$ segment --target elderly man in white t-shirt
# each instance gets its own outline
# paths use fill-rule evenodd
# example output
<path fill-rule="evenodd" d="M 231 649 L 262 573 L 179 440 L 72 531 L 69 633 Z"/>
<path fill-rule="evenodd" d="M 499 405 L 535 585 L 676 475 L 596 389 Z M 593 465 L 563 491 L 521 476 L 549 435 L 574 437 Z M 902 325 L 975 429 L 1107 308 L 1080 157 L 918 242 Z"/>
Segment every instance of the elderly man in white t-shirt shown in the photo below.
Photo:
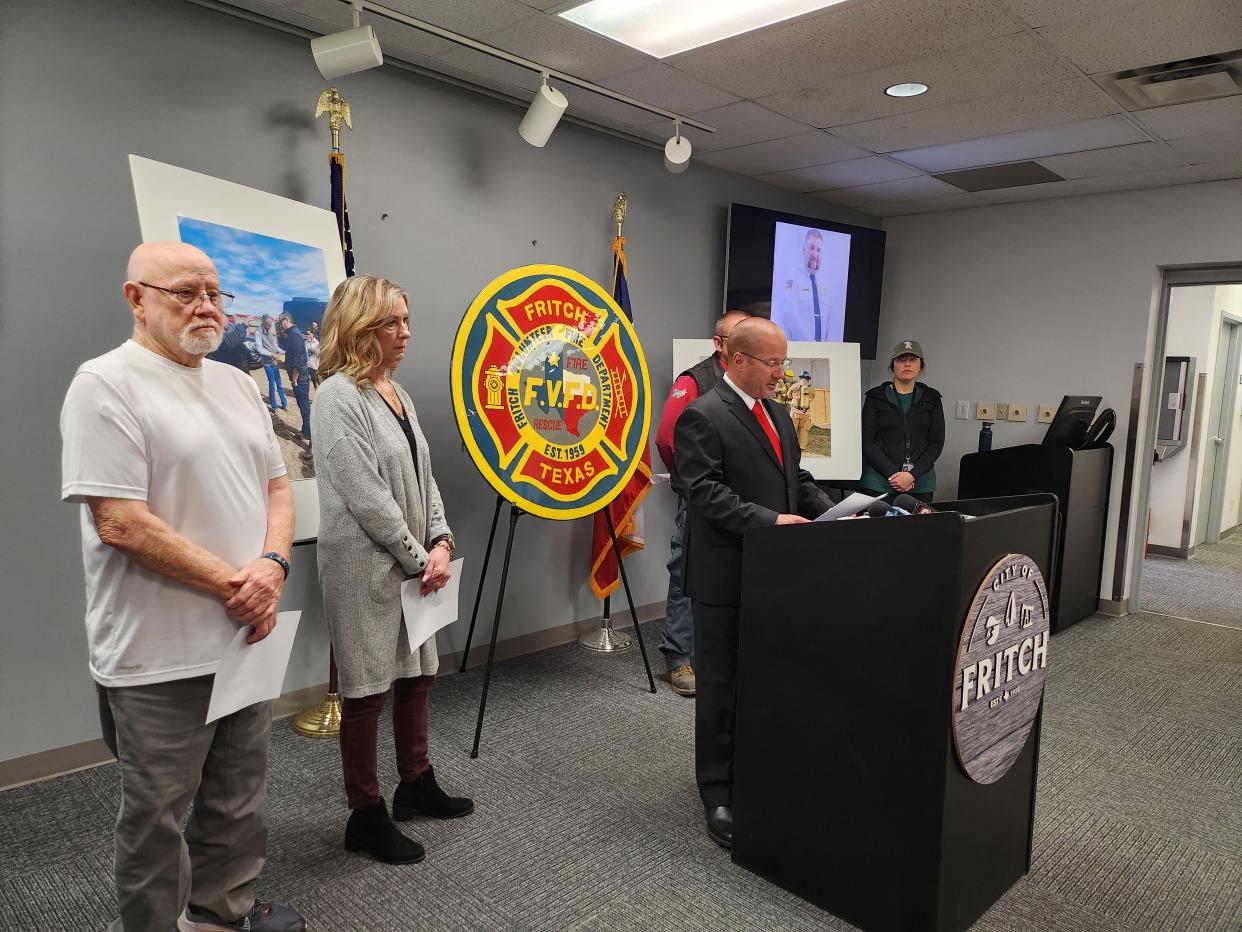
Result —
<path fill-rule="evenodd" d="M 140 245 L 131 255 L 124 292 L 135 321 L 131 340 L 78 368 L 61 411 L 63 500 L 80 504 L 91 672 L 98 686 L 104 738 L 119 760 L 123 795 L 115 832 L 115 880 L 120 917 L 113 930 L 303 930 L 303 919 L 286 906 L 255 901 L 254 883 L 264 863 L 266 839 L 265 786 L 272 709 L 266 701 L 204 725 L 218 658 L 242 624 L 251 627 L 250 644 L 270 634 L 288 568 L 293 522 L 292 492 L 272 428 L 253 379 L 236 368 L 203 358 L 220 344 L 229 295 L 222 291 L 212 260 L 197 248 L 172 241 Z M 194 807 L 183 836 L 178 825 L 192 799 Z"/>

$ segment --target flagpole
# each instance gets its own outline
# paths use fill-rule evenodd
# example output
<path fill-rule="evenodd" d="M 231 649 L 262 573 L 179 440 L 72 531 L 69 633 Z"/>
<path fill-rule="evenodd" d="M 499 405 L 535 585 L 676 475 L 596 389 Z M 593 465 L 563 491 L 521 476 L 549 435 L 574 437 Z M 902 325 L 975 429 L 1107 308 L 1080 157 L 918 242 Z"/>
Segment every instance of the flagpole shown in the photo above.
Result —
<path fill-rule="evenodd" d="M 603 598 L 603 607 L 600 627 L 583 634 L 578 640 L 579 645 L 587 649 L 602 652 L 619 652 L 627 650 L 632 646 L 631 636 L 613 629 L 610 595 Z M 626 193 L 621 192 L 613 202 L 613 218 L 616 225 L 616 237 L 619 242 L 622 238 L 623 226 L 628 205 Z M 614 289 L 616 271 L 614 259 Z M 635 617 L 632 622 L 637 625 L 639 621 Z"/>
<path fill-rule="evenodd" d="M 337 214 L 338 229 L 346 262 L 346 275 L 353 275 L 352 254 L 350 248 L 348 223 L 344 206 L 344 156 L 339 147 L 340 129 L 342 122 L 351 130 L 352 124 L 349 103 L 334 86 L 323 91 L 318 99 L 315 116 L 328 115 L 331 134 L 331 149 L 329 157 L 330 175 L 330 187 L 336 187 L 339 170 L 340 210 Z M 339 736 L 341 716 L 341 700 L 338 689 L 338 678 L 333 649 L 329 644 L 329 681 L 326 695 L 321 702 L 304 709 L 294 717 L 293 726 L 296 732 L 306 737 L 319 738 L 335 738 Z M 337 198 L 333 195 L 333 208 L 336 213 Z"/>

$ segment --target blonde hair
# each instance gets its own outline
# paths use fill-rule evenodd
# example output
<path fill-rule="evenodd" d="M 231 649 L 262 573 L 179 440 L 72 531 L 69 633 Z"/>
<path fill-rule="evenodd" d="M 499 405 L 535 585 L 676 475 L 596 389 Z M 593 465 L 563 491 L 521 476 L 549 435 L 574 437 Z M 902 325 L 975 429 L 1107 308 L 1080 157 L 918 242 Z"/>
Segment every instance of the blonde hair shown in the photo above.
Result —
<path fill-rule="evenodd" d="M 404 301 L 408 308 L 408 295 L 401 287 L 386 279 L 368 274 L 358 274 L 344 280 L 335 290 L 323 316 L 320 343 L 320 375 L 324 380 L 337 372 L 343 373 L 357 384 L 363 383 L 382 362 L 382 354 L 376 332 L 399 308 L 399 302 Z"/>

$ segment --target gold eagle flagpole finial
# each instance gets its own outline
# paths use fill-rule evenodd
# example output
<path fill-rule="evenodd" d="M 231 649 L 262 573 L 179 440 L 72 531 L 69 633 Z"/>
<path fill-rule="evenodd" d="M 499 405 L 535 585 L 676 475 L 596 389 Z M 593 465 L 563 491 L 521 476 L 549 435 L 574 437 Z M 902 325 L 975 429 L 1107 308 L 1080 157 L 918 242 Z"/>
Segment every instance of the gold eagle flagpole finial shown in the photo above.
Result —
<path fill-rule="evenodd" d="M 618 238 L 622 236 L 622 229 L 626 214 L 628 205 L 628 199 L 625 192 L 621 192 L 614 201 L 613 208 L 613 217 L 616 224 L 617 230 L 616 234 Z"/>
<path fill-rule="evenodd" d="M 318 118 L 326 112 L 329 117 L 329 124 L 332 136 L 331 147 L 334 152 L 339 151 L 340 126 L 343 122 L 348 129 L 352 130 L 350 107 L 348 100 L 342 96 L 336 87 L 328 87 L 319 96 L 314 117 Z"/>

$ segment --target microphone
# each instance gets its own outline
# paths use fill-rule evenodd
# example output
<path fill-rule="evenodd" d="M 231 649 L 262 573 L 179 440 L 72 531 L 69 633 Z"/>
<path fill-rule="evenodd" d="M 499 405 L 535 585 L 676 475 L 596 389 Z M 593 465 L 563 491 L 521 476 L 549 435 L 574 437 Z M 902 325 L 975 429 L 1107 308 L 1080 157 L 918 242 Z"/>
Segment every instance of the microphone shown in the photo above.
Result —
<path fill-rule="evenodd" d="M 864 514 L 870 518 L 887 516 L 889 512 L 889 506 L 883 500 L 874 502 L 865 510 Z"/>
<path fill-rule="evenodd" d="M 904 493 L 897 496 L 893 501 L 894 506 L 910 514 L 927 514 L 938 513 L 937 510 L 922 502 L 910 495 Z"/>

